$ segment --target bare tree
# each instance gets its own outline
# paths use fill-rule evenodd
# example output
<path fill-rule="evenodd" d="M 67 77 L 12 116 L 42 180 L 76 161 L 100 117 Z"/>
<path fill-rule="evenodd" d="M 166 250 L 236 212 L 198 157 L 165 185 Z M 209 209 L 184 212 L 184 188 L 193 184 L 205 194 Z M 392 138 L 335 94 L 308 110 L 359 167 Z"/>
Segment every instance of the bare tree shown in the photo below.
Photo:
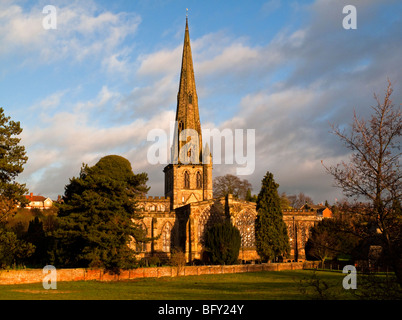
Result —
<path fill-rule="evenodd" d="M 349 162 L 342 162 L 335 166 L 325 167 L 328 173 L 332 174 L 336 185 L 342 189 L 345 195 L 360 201 L 366 201 L 362 213 L 366 214 L 366 219 L 375 224 L 375 232 L 381 237 L 382 245 L 391 261 L 393 267 L 398 278 L 398 282 L 402 285 L 402 254 L 401 250 L 402 234 L 402 223 L 400 206 L 402 191 L 402 185 L 401 181 L 402 173 L 400 169 L 401 153 L 402 117 L 400 106 L 396 107 L 392 102 L 391 95 L 393 91 L 391 83 L 388 79 L 388 85 L 383 102 L 374 94 L 377 105 L 372 108 L 373 112 L 369 121 L 359 118 L 355 111 L 351 131 L 347 132 L 333 125 L 333 131 L 352 153 Z"/>
<path fill-rule="evenodd" d="M 242 180 L 236 176 L 229 174 L 222 176 L 216 177 L 213 182 L 214 194 L 215 197 L 222 197 L 231 194 L 240 199 L 245 199 L 247 194 L 247 190 L 252 190 L 252 186 L 247 179 Z"/>
<path fill-rule="evenodd" d="M 297 195 L 292 195 L 288 196 L 288 199 L 290 203 L 290 206 L 294 208 L 295 209 L 300 209 L 303 205 L 308 204 L 313 204 L 313 202 L 312 198 L 306 195 L 302 192 L 301 192 Z"/>

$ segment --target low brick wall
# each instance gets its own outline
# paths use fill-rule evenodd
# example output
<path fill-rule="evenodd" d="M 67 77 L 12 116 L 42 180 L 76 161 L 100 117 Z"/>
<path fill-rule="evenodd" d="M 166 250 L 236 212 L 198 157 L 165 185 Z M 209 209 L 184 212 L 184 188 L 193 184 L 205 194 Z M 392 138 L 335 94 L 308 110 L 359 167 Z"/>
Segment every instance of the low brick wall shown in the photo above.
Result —
<path fill-rule="evenodd" d="M 57 269 L 57 281 L 87 281 L 91 280 L 104 281 L 114 281 L 150 277 L 173 277 L 178 275 L 177 268 L 173 267 L 147 267 L 128 270 L 124 270 L 118 275 L 113 275 L 106 273 L 100 269 Z M 230 265 L 198 266 L 186 266 L 182 268 L 179 273 L 180 276 L 213 274 L 239 273 L 246 272 L 273 271 L 293 270 L 316 267 L 317 263 L 311 262 L 299 262 L 297 263 L 274 263 L 262 264 Z M 34 283 L 42 282 L 45 276 L 42 269 L 34 269 L 30 270 L 0 270 L 0 285 Z"/>

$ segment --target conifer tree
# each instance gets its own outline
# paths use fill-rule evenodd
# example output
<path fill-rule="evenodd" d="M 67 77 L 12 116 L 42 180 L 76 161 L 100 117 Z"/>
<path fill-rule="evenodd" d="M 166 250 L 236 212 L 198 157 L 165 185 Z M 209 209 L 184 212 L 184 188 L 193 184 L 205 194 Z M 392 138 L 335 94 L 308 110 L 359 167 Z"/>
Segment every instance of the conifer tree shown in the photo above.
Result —
<path fill-rule="evenodd" d="M 20 145 L 20 139 L 18 136 L 22 133 L 22 129 L 20 126 L 20 122 L 16 122 L 12 120 L 4 114 L 4 109 L 0 107 L 0 223 L 3 223 L 15 213 L 16 204 L 19 202 L 23 202 L 26 200 L 23 196 L 27 191 L 25 184 L 21 184 L 15 181 L 16 177 L 23 172 L 23 167 L 28 159 L 24 146 Z"/>
<path fill-rule="evenodd" d="M 279 186 L 274 180 L 272 173 L 267 172 L 263 180 L 261 189 L 257 199 L 257 217 L 255 227 L 257 252 L 263 260 L 271 260 L 280 257 L 286 256 L 290 251 L 289 241 L 286 224 L 283 220 L 283 216 L 281 208 L 281 204 L 277 189 Z"/>
<path fill-rule="evenodd" d="M 129 240 L 146 241 L 138 224 L 140 217 L 135 211 L 135 203 L 133 198 L 139 193 L 145 193 L 148 189 L 145 184 L 148 176 L 144 173 L 135 175 L 132 171 L 131 164 L 123 157 L 113 155 L 104 157 L 94 167 L 83 166 L 79 177 L 70 179 L 70 184 L 66 186 L 62 204 L 59 213 L 59 229 L 54 233 L 55 245 L 53 252 L 55 263 L 63 266 L 86 267 L 99 267 L 117 273 L 122 269 L 131 267 L 134 262 L 134 251 L 128 246 Z"/>
<path fill-rule="evenodd" d="M 220 224 L 216 224 L 206 231 L 205 238 L 205 249 L 210 259 L 213 264 L 233 264 L 237 261 L 241 244 L 241 236 L 239 230 L 228 220 Z"/>

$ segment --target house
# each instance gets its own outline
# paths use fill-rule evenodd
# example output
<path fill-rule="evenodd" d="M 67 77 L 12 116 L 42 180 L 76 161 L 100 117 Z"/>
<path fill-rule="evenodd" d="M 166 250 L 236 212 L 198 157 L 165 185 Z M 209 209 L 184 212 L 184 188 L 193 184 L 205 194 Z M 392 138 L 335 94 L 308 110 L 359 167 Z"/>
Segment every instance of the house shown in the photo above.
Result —
<path fill-rule="evenodd" d="M 309 210 L 317 213 L 317 217 L 324 218 L 332 218 L 332 212 L 329 208 L 324 205 L 320 205 L 306 204 L 301 207 L 302 210 Z"/>
<path fill-rule="evenodd" d="M 33 195 L 33 193 L 28 194 L 30 195 L 26 195 L 24 196 L 29 202 L 27 206 L 24 207 L 27 209 L 49 209 L 52 207 L 53 203 L 53 202 L 50 198 L 46 198 L 42 196 L 38 195 Z"/>

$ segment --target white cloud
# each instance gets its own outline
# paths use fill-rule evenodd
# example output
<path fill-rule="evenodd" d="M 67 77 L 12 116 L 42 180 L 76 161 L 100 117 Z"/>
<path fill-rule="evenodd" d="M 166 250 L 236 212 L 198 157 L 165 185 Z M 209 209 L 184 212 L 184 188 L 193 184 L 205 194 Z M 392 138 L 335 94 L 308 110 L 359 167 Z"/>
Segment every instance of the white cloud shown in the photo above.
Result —
<path fill-rule="evenodd" d="M 80 107 L 84 105 L 92 105 L 92 101 L 86 102 L 79 102 L 73 112 L 60 112 L 33 127 L 26 127 L 22 135 L 22 144 L 26 147 L 29 160 L 25 167 L 25 172 L 21 175 L 19 181 L 28 182 L 29 187 L 34 193 L 46 194 L 54 198 L 59 194 L 63 193 L 64 186 L 68 183 L 68 179 L 78 175 L 82 162 L 92 165 L 103 156 L 110 154 L 119 154 L 128 158 L 134 165 L 136 172 L 149 169 L 150 165 L 147 161 L 147 149 L 150 144 L 146 142 L 148 131 L 160 127 L 169 132 L 169 119 L 174 121 L 174 111 L 167 111 L 155 114 L 148 120 L 138 118 L 124 125 L 119 124 L 105 128 L 97 125 L 92 120 L 93 114 L 92 110 Z M 107 87 L 103 87 L 96 100 L 109 100 L 111 95 Z M 49 181 L 50 177 L 58 181 Z"/>
<path fill-rule="evenodd" d="M 142 19 L 136 14 L 104 12 L 98 13 L 98 9 L 95 3 L 91 1 L 76 1 L 70 2 L 56 1 L 55 6 L 57 10 L 57 30 L 45 30 L 42 26 L 42 21 L 45 16 L 40 5 L 33 6 L 30 12 L 17 5 L 8 6 L 0 3 L 0 40 L 1 44 L 0 55 L 11 55 L 16 52 L 24 58 L 24 63 L 48 63 L 67 58 L 71 61 L 82 61 L 89 58 L 97 58 L 101 60 L 108 56 L 114 56 L 118 58 L 121 53 L 120 46 L 127 36 L 134 34 Z M 108 63 L 107 67 L 113 67 Z"/>

